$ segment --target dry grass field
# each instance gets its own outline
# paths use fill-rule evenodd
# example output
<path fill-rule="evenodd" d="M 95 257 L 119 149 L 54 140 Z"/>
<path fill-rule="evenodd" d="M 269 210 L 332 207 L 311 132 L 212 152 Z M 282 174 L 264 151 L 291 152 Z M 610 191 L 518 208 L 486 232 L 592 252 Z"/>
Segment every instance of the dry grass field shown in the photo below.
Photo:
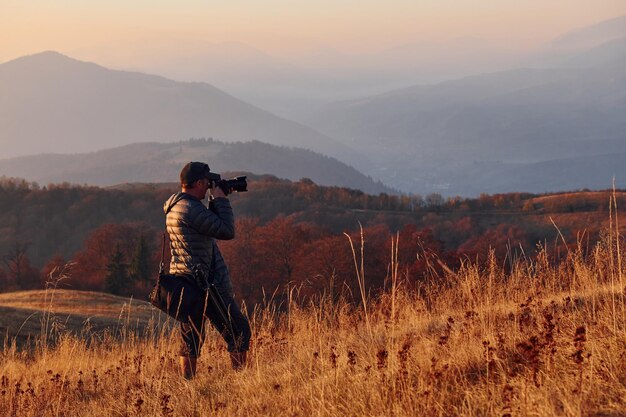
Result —
<path fill-rule="evenodd" d="M 156 326 L 167 318 L 147 303 L 103 293 L 55 289 L 35 291 L 23 291 L 0 294 L 0 337 L 7 345 L 14 344 L 20 348 L 28 348 L 37 343 L 54 341 L 61 335 L 73 334 L 92 337 L 102 337 L 107 333 L 118 334 L 122 331 L 140 333 L 147 331 L 149 326 Z"/>
<path fill-rule="evenodd" d="M 595 247 L 571 252 L 558 266 L 544 250 L 532 261 L 521 258 L 503 268 L 494 262 L 481 268 L 468 263 L 458 271 L 416 279 L 403 275 L 391 253 L 388 291 L 379 296 L 367 296 L 367 271 L 359 271 L 363 292 L 349 296 L 302 301 L 294 288 L 288 304 L 279 309 L 267 306 L 249 312 L 254 333 L 249 366 L 241 372 L 231 371 L 223 342 L 211 332 L 198 365 L 198 377 L 191 382 L 181 379 L 176 364 L 176 334 L 144 303 L 101 294 L 58 291 L 4 294 L 0 296 L 1 326 L 9 328 L 0 356 L 0 416 L 356 416 L 626 416 L 626 274 L 620 238 L 609 233 Z M 15 341 L 16 328 L 32 337 L 23 349 Z M 103 326 L 92 330 L 94 320 Z"/>

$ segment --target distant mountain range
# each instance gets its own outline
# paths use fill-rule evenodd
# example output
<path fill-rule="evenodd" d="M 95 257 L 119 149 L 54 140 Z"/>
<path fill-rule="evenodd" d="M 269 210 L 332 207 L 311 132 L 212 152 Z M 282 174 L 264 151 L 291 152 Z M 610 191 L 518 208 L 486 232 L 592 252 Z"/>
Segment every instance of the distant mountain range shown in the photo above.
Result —
<path fill-rule="evenodd" d="M 626 153 L 626 38 L 617 38 L 572 55 L 549 68 L 531 68 L 485 74 L 427 86 L 416 86 L 362 99 L 332 104 L 310 119 L 309 124 L 352 147 L 360 149 L 375 162 L 366 166 L 357 164 L 356 168 L 368 174 L 406 190 L 423 193 L 438 190 L 445 194 L 475 195 L 483 191 L 502 192 L 514 190 L 540 192 L 582 187 L 601 188 L 608 186 L 613 175 L 618 173 L 618 184 L 626 185 L 626 172 L 621 166 L 609 163 L 605 155 Z M 547 163 L 563 168 L 544 171 L 554 174 L 584 168 L 585 173 L 580 182 L 572 182 L 574 176 L 560 176 L 556 180 L 518 174 L 532 171 Z"/>
<path fill-rule="evenodd" d="M 613 67 L 624 68 L 626 61 L 626 35 L 606 42 L 588 49 L 582 52 L 563 54 L 552 60 L 550 67 L 563 68 L 592 68 Z"/>
<path fill-rule="evenodd" d="M 464 185 L 465 189 L 474 189 L 474 194 L 479 193 L 475 184 L 481 184 L 480 192 L 487 193 L 501 193 L 505 190 L 528 190 L 531 185 L 536 190 L 577 190 L 588 189 L 592 190 L 611 189 L 613 178 L 615 178 L 617 188 L 626 189 L 626 152 L 613 152 L 615 153 L 594 154 L 530 163 L 475 163 L 470 167 L 466 168 L 462 177 L 458 178 L 458 183 Z M 601 149 L 594 152 L 602 152 Z"/>
<path fill-rule="evenodd" d="M 353 100 L 330 103 L 308 117 L 303 124 L 290 121 L 242 101 L 209 84 L 173 81 L 157 76 L 108 69 L 51 52 L 21 58 L 0 65 L 0 159 L 30 154 L 51 154 L 0 161 L 0 174 L 21 176 L 42 182 L 66 181 L 104 185 L 132 181 L 164 181 L 163 177 L 176 177 L 181 162 L 204 157 L 220 169 L 267 173 L 290 179 L 309 177 L 322 185 L 343 185 L 374 193 L 389 190 L 358 171 L 401 190 L 416 193 L 472 196 L 484 192 L 543 192 L 582 188 L 606 188 L 615 175 L 618 186 L 626 187 L 626 172 L 619 158 L 626 155 L 626 15 L 563 35 L 547 46 L 543 54 L 531 57 L 524 68 L 480 74 L 430 85 L 415 85 Z M 305 80 L 312 74 L 240 46 L 239 66 L 268 58 L 261 72 L 280 74 L 285 86 Z M 424 62 L 425 56 L 414 57 L 417 44 L 389 52 L 389 57 L 407 56 L 407 62 Z M 215 138 L 198 154 L 186 150 L 193 142 L 171 145 L 195 137 Z M 214 45 L 207 50 L 209 54 L 228 54 Z M 349 61 L 338 79 L 350 75 Z M 302 148 L 337 158 L 333 159 L 295 148 Z M 473 43 L 458 43 L 460 52 Z M 290 148 L 264 145 L 254 140 Z"/>
<path fill-rule="evenodd" d="M 64 182 L 105 186 L 131 182 L 178 182 L 179 172 L 184 164 L 191 160 L 207 161 L 214 172 L 237 171 L 251 172 L 257 174 L 270 174 L 295 181 L 306 177 L 320 185 L 349 187 L 373 194 L 384 192 L 392 194 L 396 191 L 377 182 L 335 159 L 305 149 L 276 146 L 255 141 L 247 142 L 226 143 L 209 139 L 197 139 L 172 143 L 138 143 L 90 153 L 74 154 L 45 154 L 0 160 L 0 175 L 23 178 L 43 184 Z"/>
<path fill-rule="evenodd" d="M 626 37 L 626 15 L 607 20 L 591 25 L 570 31 L 558 37 L 551 42 L 549 47 L 553 49 L 570 50 L 579 50 L 596 46 L 614 39 L 619 38 Z"/>
<path fill-rule="evenodd" d="M 420 82 L 435 82 L 472 74 L 511 67 L 519 58 L 519 52 L 511 51 L 510 45 L 469 37 L 440 41 L 418 41 L 370 52 L 340 51 L 328 48 L 315 52 L 298 52 L 286 60 L 246 44 L 235 42 L 213 43 L 173 33 L 169 39 L 146 35 L 145 39 L 126 42 L 116 40 L 86 48 L 62 51 L 70 56 L 101 64 L 107 67 L 160 75 L 179 81 L 202 81 L 207 82 L 245 101 L 292 120 L 299 121 L 309 115 L 312 110 L 329 102 L 375 94 Z"/>
<path fill-rule="evenodd" d="M 92 63 L 81 62 L 54 52 L 46 52 L 17 59 L 0 65 L 0 158 L 46 152 L 88 152 L 136 142 L 185 140 L 194 137 L 212 137 L 227 141 L 244 141 L 257 140 L 272 144 L 299 147 L 334 155 L 354 155 L 353 151 L 308 127 L 279 117 L 237 99 L 206 83 L 175 82 L 162 77 L 130 72 L 110 70 Z"/>
<path fill-rule="evenodd" d="M 144 38 L 131 40 L 111 40 L 84 48 L 63 51 L 67 55 L 113 68 L 157 74 L 179 81 L 202 81 L 207 82 L 245 101 L 292 120 L 306 121 L 311 112 L 330 102 L 374 95 L 415 84 L 429 84 L 482 73 L 524 67 L 535 62 L 552 61 L 582 49 L 592 47 L 616 38 L 626 36 L 626 15 L 586 27 L 569 31 L 548 44 L 530 50 L 514 41 L 468 36 L 449 39 L 414 39 L 378 50 L 360 51 L 341 51 L 329 46 L 313 52 L 305 47 L 287 57 L 280 57 L 280 52 L 268 53 L 250 45 L 237 42 L 212 42 L 173 32 L 165 38 L 160 34 L 145 34 Z"/>

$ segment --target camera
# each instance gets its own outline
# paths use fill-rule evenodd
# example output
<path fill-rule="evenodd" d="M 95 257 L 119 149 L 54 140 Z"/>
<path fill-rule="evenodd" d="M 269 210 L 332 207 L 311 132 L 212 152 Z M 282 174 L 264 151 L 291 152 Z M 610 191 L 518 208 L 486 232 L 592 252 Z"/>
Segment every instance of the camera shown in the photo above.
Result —
<path fill-rule="evenodd" d="M 236 177 L 232 179 L 222 179 L 219 174 L 208 172 L 208 178 L 211 182 L 209 187 L 212 188 L 214 183 L 216 186 L 221 188 L 223 192 L 227 195 L 232 192 L 243 192 L 247 191 L 247 176 L 242 176 Z"/>

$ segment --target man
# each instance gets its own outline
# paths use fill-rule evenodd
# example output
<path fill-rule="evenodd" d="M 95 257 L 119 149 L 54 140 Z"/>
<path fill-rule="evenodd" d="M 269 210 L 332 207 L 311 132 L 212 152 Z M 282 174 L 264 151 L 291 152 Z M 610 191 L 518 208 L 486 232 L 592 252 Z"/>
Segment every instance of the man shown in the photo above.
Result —
<path fill-rule="evenodd" d="M 184 378 L 190 379 L 196 374 L 196 364 L 205 336 L 205 319 L 208 318 L 227 343 L 233 369 L 238 370 L 244 367 L 251 334 L 249 323 L 234 300 L 228 269 L 215 240 L 232 240 L 235 234 L 233 212 L 225 192 L 209 178 L 210 169 L 207 164 L 199 162 L 190 162 L 183 167 L 180 174 L 182 192 L 173 194 L 165 203 L 164 208 L 166 215 L 166 228 L 169 236 L 171 253 L 170 274 L 180 275 L 182 279 L 195 280 L 201 292 L 212 283 L 223 301 L 222 309 L 206 297 L 207 302 L 189 317 L 188 321 L 181 324 L 180 368 Z M 208 209 L 202 202 L 210 188 L 212 190 Z"/>

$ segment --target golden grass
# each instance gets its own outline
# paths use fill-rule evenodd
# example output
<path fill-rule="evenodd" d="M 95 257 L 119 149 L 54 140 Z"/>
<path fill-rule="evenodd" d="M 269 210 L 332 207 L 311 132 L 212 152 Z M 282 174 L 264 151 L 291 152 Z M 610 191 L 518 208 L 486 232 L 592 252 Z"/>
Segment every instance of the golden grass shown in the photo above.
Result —
<path fill-rule="evenodd" d="M 122 331 L 126 332 L 145 333 L 149 327 L 159 325 L 167 318 L 147 302 L 96 292 L 55 289 L 56 290 L 45 290 L 23 291 L 0 294 L 0 341 L 4 340 L 6 344 L 13 343 L 22 350 L 37 343 L 53 343 L 61 335 L 80 335 L 84 337 L 101 337 L 106 333 L 118 334 Z"/>
<path fill-rule="evenodd" d="M 89 332 L 70 333 L 45 327 L 46 334 L 56 334 L 54 343 L 38 343 L 29 350 L 20 350 L 8 342 L 0 353 L 0 416 L 207 416 L 257 415 L 286 416 L 445 416 L 452 415 L 475 416 L 616 416 L 626 414 L 626 306 L 624 302 L 624 272 L 616 237 L 608 237 L 584 257 L 582 247 L 556 266 L 543 250 L 533 262 L 520 260 L 506 271 L 494 262 L 483 268 L 468 264 L 456 271 L 418 281 L 404 276 L 391 255 L 389 289 L 378 297 L 367 297 L 367 307 L 344 299 L 333 302 L 324 296 L 316 301 L 296 302 L 298 292 L 292 289 L 285 313 L 269 306 L 250 313 L 254 333 L 249 368 L 237 373 L 230 369 L 223 342 L 211 332 L 199 362 L 197 379 L 187 382 L 179 376 L 176 365 L 177 333 L 147 325 L 140 333 L 125 330 L 124 326 L 91 338 Z M 94 294 L 66 293 L 58 298 L 61 306 L 75 298 L 76 307 L 59 307 L 58 312 L 76 312 L 92 304 L 90 297 L 109 297 Z M 0 304 L 28 307 L 29 293 L 0 296 Z M 359 269 L 360 278 L 367 286 L 367 272 Z M 41 298 L 32 305 L 42 306 Z"/>
<path fill-rule="evenodd" d="M 105 317 L 116 316 L 123 310 L 130 307 L 134 311 L 149 315 L 152 311 L 150 305 L 142 300 L 134 300 L 109 294 L 89 291 L 83 291 L 59 289 L 52 290 L 40 290 L 22 291 L 0 294 L 0 306 L 24 308 L 31 308 L 56 312 L 86 314 L 91 314 Z"/>

